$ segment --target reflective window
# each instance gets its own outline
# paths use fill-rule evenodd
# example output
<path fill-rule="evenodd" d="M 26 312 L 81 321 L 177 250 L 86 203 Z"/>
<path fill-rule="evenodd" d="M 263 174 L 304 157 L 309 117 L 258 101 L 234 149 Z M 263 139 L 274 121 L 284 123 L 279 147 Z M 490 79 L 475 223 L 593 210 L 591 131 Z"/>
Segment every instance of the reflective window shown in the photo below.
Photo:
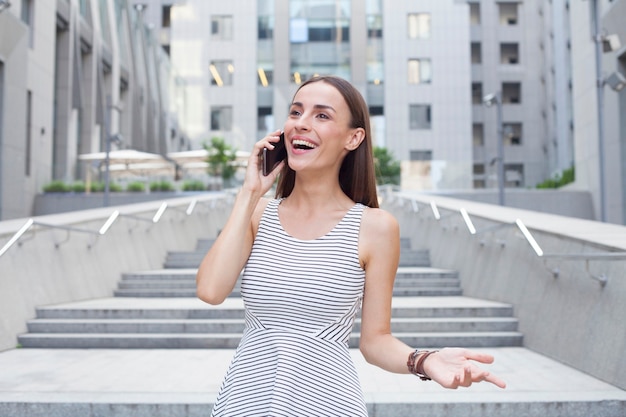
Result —
<path fill-rule="evenodd" d="M 408 64 L 408 84 L 417 84 L 430 83 L 432 80 L 431 59 L 409 59 Z"/>
<path fill-rule="evenodd" d="M 233 83 L 234 66 L 231 60 L 224 60 L 222 61 L 216 60 L 210 62 L 209 69 L 211 76 L 211 84 L 219 87 L 232 85 Z"/>
<path fill-rule="evenodd" d="M 211 35 L 212 39 L 217 40 L 233 40 L 233 17 L 229 15 L 216 15 L 211 17 Z"/>
<path fill-rule="evenodd" d="M 408 35 L 409 39 L 429 39 L 431 35 L 431 15 L 428 13 L 412 13 L 408 15 L 408 20 L 407 24 L 408 28 Z"/>
<path fill-rule="evenodd" d="M 232 131 L 232 106 L 216 106 L 211 108 L 211 116 L 210 120 L 211 126 L 210 125 L 211 130 Z"/>
<path fill-rule="evenodd" d="M 422 104 L 411 104 L 409 111 L 409 127 L 411 130 L 424 129 L 431 129 L 431 106 Z"/>

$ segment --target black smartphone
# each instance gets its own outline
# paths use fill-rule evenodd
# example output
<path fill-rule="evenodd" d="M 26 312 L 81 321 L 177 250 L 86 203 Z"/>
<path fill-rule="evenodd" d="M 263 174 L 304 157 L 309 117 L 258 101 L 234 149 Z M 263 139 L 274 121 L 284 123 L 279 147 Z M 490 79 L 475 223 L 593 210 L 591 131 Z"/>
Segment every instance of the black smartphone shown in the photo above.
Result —
<path fill-rule="evenodd" d="M 287 155 L 285 146 L 284 137 L 284 133 L 280 133 L 280 138 L 278 142 L 274 143 L 275 148 L 271 150 L 264 148 L 262 154 L 262 165 L 263 175 L 266 176 L 276 167 L 276 165 L 286 158 Z"/>

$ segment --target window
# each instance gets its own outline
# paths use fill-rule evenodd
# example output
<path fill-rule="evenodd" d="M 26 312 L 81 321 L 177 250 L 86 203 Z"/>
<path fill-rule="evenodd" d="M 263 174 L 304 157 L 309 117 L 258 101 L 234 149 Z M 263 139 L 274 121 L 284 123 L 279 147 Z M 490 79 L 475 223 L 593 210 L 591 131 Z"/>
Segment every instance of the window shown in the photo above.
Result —
<path fill-rule="evenodd" d="M 232 131 L 232 107 L 228 106 L 217 106 L 211 108 L 211 130 Z"/>
<path fill-rule="evenodd" d="M 481 123 L 475 123 L 474 122 L 472 131 L 473 133 L 473 146 L 484 146 L 484 125 Z"/>
<path fill-rule="evenodd" d="M 409 128 L 412 130 L 423 129 L 431 129 L 431 105 L 414 104 L 410 106 L 409 116 L 410 118 L 409 124 L 410 124 Z"/>
<path fill-rule="evenodd" d="M 472 104 L 475 104 L 482 105 L 483 101 L 483 94 L 482 83 L 478 82 L 479 83 L 472 83 Z"/>
<path fill-rule="evenodd" d="M 172 5 L 163 5 L 162 8 L 162 26 L 163 28 L 167 28 L 171 27 L 171 9 Z"/>
<path fill-rule="evenodd" d="M 519 47 L 517 43 L 501 43 L 500 46 L 500 58 L 501 64 L 519 64 Z"/>
<path fill-rule="evenodd" d="M 432 75 L 431 67 L 431 63 L 430 59 L 409 59 L 408 64 L 408 84 L 417 84 L 430 83 Z"/>
<path fill-rule="evenodd" d="M 518 21 L 518 3 L 498 3 L 500 23 L 502 25 L 517 25 Z"/>
<path fill-rule="evenodd" d="M 21 5 L 21 19 L 29 28 L 29 46 L 32 48 L 34 45 L 34 0 L 22 0 Z"/>
<path fill-rule="evenodd" d="M 506 145 L 516 146 L 522 144 L 522 123 L 503 123 L 504 143 Z"/>
<path fill-rule="evenodd" d="M 217 40 L 233 40 L 233 17 L 229 15 L 218 15 L 216 16 L 212 16 L 211 21 L 211 35 L 212 39 Z"/>
<path fill-rule="evenodd" d="M 521 84 L 517 82 L 506 82 L 502 84 L 502 104 L 517 104 L 521 103 Z"/>
<path fill-rule="evenodd" d="M 258 85 L 262 86 L 263 87 L 267 87 L 272 84 L 273 84 L 273 71 L 274 70 L 270 69 L 271 64 L 269 64 L 266 69 L 261 66 L 260 65 L 257 71 L 258 77 Z"/>
<path fill-rule="evenodd" d="M 472 42 L 471 45 L 471 63 L 474 64 L 480 64 L 482 61 L 482 52 L 481 43 L 476 42 Z"/>
<path fill-rule="evenodd" d="M 430 14 L 426 13 L 412 13 L 408 15 L 408 35 L 409 39 L 429 39 L 431 32 L 431 18 Z"/>
<path fill-rule="evenodd" d="M 258 16 L 258 39 L 273 39 L 274 20 L 274 16 Z"/>
<path fill-rule="evenodd" d="M 383 30 L 382 15 L 367 15 L 367 37 L 370 39 L 383 39 Z"/>
<path fill-rule="evenodd" d="M 504 171 L 505 187 L 524 187 L 524 168 L 523 164 L 514 164 L 505 164 Z"/>
<path fill-rule="evenodd" d="M 471 3 L 469 4 L 470 12 L 470 24 L 473 25 L 480 25 L 481 21 L 480 16 L 480 3 Z"/>
<path fill-rule="evenodd" d="M 273 127 L 273 115 L 271 107 L 259 107 L 258 109 L 257 130 L 264 132 L 269 132 Z"/>
<path fill-rule="evenodd" d="M 410 160 L 413 161 L 431 161 L 432 159 L 432 150 L 410 150 Z"/>
<path fill-rule="evenodd" d="M 219 86 L 219 87 L 233 85 L 233 79 L 234 67 L 231 61 L 211 61 L 209 68 L 212 78 L 211 84 Z"/>

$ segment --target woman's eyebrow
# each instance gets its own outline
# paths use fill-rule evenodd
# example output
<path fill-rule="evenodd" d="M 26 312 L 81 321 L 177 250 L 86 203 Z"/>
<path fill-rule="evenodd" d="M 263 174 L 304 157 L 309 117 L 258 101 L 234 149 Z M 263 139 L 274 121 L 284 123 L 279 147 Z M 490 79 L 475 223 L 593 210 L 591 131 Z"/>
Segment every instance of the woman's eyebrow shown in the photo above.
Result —
<path fill-rule="evenodd" d="M 330 110 L 336 113 L 336 111 L 332 106 L 328 105 L 321 104 L 317 104 L 313 106 L 315 109 Z M 292 106 L 304 107 L 302 103 L 300 102 L 292 102 Z"/>

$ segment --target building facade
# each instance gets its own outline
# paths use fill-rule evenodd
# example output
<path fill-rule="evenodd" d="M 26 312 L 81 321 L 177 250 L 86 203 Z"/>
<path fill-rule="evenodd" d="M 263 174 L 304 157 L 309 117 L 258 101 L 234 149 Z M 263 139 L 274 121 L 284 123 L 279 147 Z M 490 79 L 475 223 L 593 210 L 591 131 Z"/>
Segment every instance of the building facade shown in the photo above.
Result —
<path fill-rule="evenodd" d="M 1 3 L 0 22 L 0 220 L 30 216 L 35 195 L 41 192 L 44 185 L 54 180 L 70 182 L 85 179 L 86 171 L 95 168 L 80 162 L 79 155 L 104 151 L 108 141 L 112 149 L 127 148 L 164 155 L 171 150 L 190 147 L 184 129 L 185 90 L 171 66 L 167 55 L 142 19 L 142 10 L 131 6 L 126 0 L 70 0 L 48 1 L 22 0 Z"/>
<path fill-rule="evenodd" d="M 570 188 L 591 191 L 598 220 L 626 223 L 626 105 L 621 81 L 626 73 L 625 42 L 626 0 L 521 0 L 414 0 L 236 0 L 229 2 L 197 0 L 60 0 L 55 3 L 20 0 L 0 14 L 0 219 L 26 214 L 29 202 L 47 180 L 79 178 L 84 174 L 76 155 L 105 149 L 105 137 L 123 137 L 125 147 L 166 155 L 169 150 L 199 149 L 215 135 L 240 150 L 246 151 L 267 132 L 282 127 L 291 97 L 300 83 L 314 74 L 336 74 L 349 79 L 362 93 L 369 104 L 375 145 L 388 148 L 402 164 L 402 186 L 407 189 L 444 191 L 499 187 L 528 189 L 573 167 L 577 178 Z M 597 5 L 598 28 L 593 25 Z M 109 136 L 103 127 L 108 116 Z"/>

